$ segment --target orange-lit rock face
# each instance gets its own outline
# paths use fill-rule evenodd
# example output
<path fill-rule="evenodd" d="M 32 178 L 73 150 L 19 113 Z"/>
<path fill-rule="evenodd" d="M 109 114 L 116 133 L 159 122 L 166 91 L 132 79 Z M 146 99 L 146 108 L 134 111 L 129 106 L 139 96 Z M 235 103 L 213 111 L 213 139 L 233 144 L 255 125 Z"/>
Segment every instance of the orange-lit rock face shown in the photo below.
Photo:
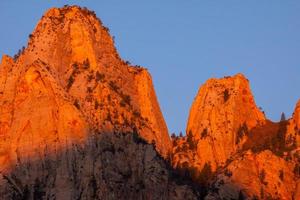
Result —
<path fill-rule="evenodd" d="M 137 95 L 138 103 L 141 109 L 141 116 L 146 119 L 146 123 L 150 125 L 155 133 L 161 132 L 166 133 L 168 132 L 167 127 L 161 113 L 158 102 L 156 97 L 151 78 L 150 74 L 145 70 L 141 70 L 135 77 L 135 84 L 137 88 Z M 158 149 L 170 149 L 171 145 L 169 141 L 169 134 L 155 134 L 155 138 L 153 138 L 153 133 L 150 132 L 149 135 L 146 135 L 143 137 L 151 139 L 155 141 Z"/>
<path fill-rule="evenodd" d="M 216 195 L 220 198 L 229 199 L 254 199 L 252 198 L 261 199 L 283 199 L 287 200 L 292 199 L 298 199 L 299 197 L 297 193 L 297 184 L 298 180 L 294 173 L 295 163 L 276 156 L 270 151 L 267 150 L 257 154 L 250 153 L 250 151 L 240 155 L 225 168 L 221 174 L 219 174 L 214 185 L 216 189 L 208 195 L 211 197 Z"/>
<path fill-rule="evenodd" d="M 243 75 L 239 74 L 235 76 L 219 79 L 210 79 L 201 87 L 195 99 L 191 108 L 186 131 L 187 133 L 187 145 L 192 146 L 197 156 L 196 160 L 191 161 L 196 168 L 200 169 L 207 163 L 211 164 L 212 170 L 215 170 L 217 166 L 223 166 L 228 158 L 234 154 L 243 144 L 247 137 L 247 131 L 258 125 L 264 123 L 265 119 L 264 115 L 256 106 L 250 90 L 248 81 Z M 175 164 L 181 160 L 177 161 L 177 157 L 175 154 Z M 185 153 L 177 150 L 179 154 L 183 153 L 182 157 Z"/>
<path fill-rule="evenodd" d="M 289 122 L 289 124 L 287 130 L 286 139 L 286 143 L 290 148 L 295 149 L 295 153 L 297 150 L 300 156 L 300 102 L 299 100 L 295 108 L 292 118 L 288 120 Z"/>
<path fill-rule="evenodd" d="M 187 136 L 173 138 L 173 148 L 172 163 L 174 167 L 179 169 L 188 174 L 196 181 L 201 184 L 209 184 L 210 188 L 209 192 L 205 199 L 280 199 L 299 199 L 299 194 L 300 158 L 298 142 L 299 112 L 299 102 L 297 105 L 293 117 L 289 120 L 278 123 L 274 123 L 266 119 L 264 115 L 256 106 L 247 81 L 241 74 L 232 77 L 220 79 L 211 79 L 204 84 L 200 89 L 191 109 L 187 129 Z"/>
<path fill-rule="evenodd" d="M 26 54 L 30 63 L 33 60 L 40 59 L 47 63 L 51 63 L 61 77 L 59 78 L 69 78 L 64 75 L 69 69 L 70 65 L 76 62 L 81 63 L 87 59 L 89 60 L 92 69 L 99 69 L 99 67 L 104 65 L 112 67 L 117 62 L 121 62 L 117 59 L 118 55 L 114 46 L 113 41 L 108 32 L 107 28 L 103 27 L 101 23 L 92 12 L 74 6 L 60 9 L 54 8 L 49 10 L 43 17 L 38 24 L 30 38 Z"/>
<path fill-rule="evenodd" d="M 194 199 L 199 194 L 194 193 L 189 185 L 178 185 L 174 173 L 168 170 L 166 164 L 155 152 L 152 145 L 147 144 L 135 135 L 122 134 L 128 132 L 137 133 L 149 143 L 154 142 L 158 152 L 166 158 L 171 148 L 172 165 L 176 168 L 185 168 L 189 171 L 178 171 L 192 176 L 197 182 L 207 186 L 213 181 L 206 199 L 245 199 L 246 197 L 260 199 L 300 199 L 300 147 L 300 102 L 296 107 L 293 116 L 290 120 L 279 123 L 273 123 L 266 120 L 264 115 L 256 106 L 250 90 L 248 80 L 241 74 L 231 77 L 208 80 L 200 89 L 191 108 L 185 137 L 173 138 L 173 149 L 170 141 L 167 128 L 158 104 L 150 74 L 145 68 L 131 66 L 120 59 L 108 31 L 91 11 L 74 6 L 59 9 L 55 8 L 49 10 L 38 24 L 30 38 L 28 46 L 21 54 L 13 59 L 8 56 L 3 56 L 0 66 L 0 195 L 24 195 L 26 187 L 34 194 L 36 181 L 43 177 L 41 184 L 50 198 L 53 192 L 58 199 L 81 197 L 78 188 L 82 189 L 84 198 L 96 199 L 91 196 L 113 199 L 115 194 L 120 195 L 130 187 L 129 197 L 159 198 Z M 5 179 L 5 175 L 15 181 L 16 185 Z M 53 162 L 49 168 L 44 167 Z M 7 188 L 15 190 L 8 192 Z M 113 193 L 109 188 L 114 187 Z M 46 180 L 51 176 L 51 181 Z"/>
<path fill-rule="evenodd" d="M 0 163 L 13 164 L 21 159 L 38 158 L 45 151 L 55 152 L 71 143 L 80 143 L 85 140 L 89 129 L 95 129 L 100 132 L 123 132 L 136 131 L 150 143 L 154 141 L 158 150 L 163 156 L 167 156 L 171 146 L 167 128 L 160 110 L 155 94 L 150 75 L 145 69 L 130 66 L 120 59 L 107 29 L 101 23 L 91 11 L 74 6 L 59 9 L 55 8 L 51 9 L 42 17 L 29 40 L 28 46 L 15 61 L 7 56 L 3 57 L 0 68 Z M 0 164 L 3 170 L 4 165 Z"/>
<path fill-rule="evenodd" d="M 66 97 L 67 95 L 61 87 L 57 85 L 55 80 L 47 70 L 43 64 L 39 62 L 34 62 L 33 64 L 23 68 L 15 78 L 9 79 L 5 82 L 3 93 L 3 97 L 0 102 L 1 104 L 1 145 L 1 155 L 3 162 L 9 160 L 11 165 L 27 159 L 40 159 L 43 154 L 47 152 L 55 152 L 67 147 L 72 143 L 80 143 L 84 141 L 87 135 L 87 126 L 83 117 L 80 112 Z M 15 64 L 12 72 L 19 70 Z"/>

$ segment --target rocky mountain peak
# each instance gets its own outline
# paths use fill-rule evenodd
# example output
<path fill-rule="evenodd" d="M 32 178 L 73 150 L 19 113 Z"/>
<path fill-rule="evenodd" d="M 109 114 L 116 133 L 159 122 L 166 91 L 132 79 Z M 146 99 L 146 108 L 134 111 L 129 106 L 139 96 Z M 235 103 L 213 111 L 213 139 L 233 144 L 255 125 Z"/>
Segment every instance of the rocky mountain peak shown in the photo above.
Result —
<path fill-rule="evenodd" d="M 119 58 L 112 39 L 107 28 L 103 26 L 101 22 L 92 11 L 76 6 L 66 6 L 62 8 L 51 8 L 41 19 L 33 32 L 29 37 L 28 47 L 21 49 L 13 59 L 7 56 L 2 57 L 0 72 L 0 106 L 0 143 L 5 145 L 1 146 L 0 162 L 4 163 L 8 160 L 12 160 L 10 164 L 15 165 L 18 161 L 33 157 L 38 157 L 46 151 L 57 152 L 73 143 L 79 144 L 90 134 L 91 130 L 95 130 L 99 133 L 130 132 L 135 132 L 150 143 L 155 143 L 156 148 L 162 156 L 167 157 L 171 146 L 167 128 L 157 101 L 150 74 L 144 68 L 133 66 Z M 21 139 L 29 134 L 31 138 Z"/>
<path fill-rule="evenodd" d="M 196 182 L 205 187 L 209 187 L 209 193 L 205 199 L 276 199 L 299 199 L 299 176 L 300 172 L 299 161 L 299 119 L 300 103 L 298 102 L 292 118 L 276 123 L 266 119 L 264 114 L 256 105 L 250 89 L 249 82 L 241 73 L 231 77 L 226 77 L 219 79 L 209 79 L 199 90 L 191 109 L 187 127 L 187 132 L 185 137 L 177 137 L 173 138 L 173 149 L 172 164 L 184 174 L 188 175 Z"/>
<path fill-rule="evenodd" d="M 256 105 L 247 79 L 241 73 L 231 77 L 210 79 L 201 86 L 191 108 L 186 130 L 186 136 L 169 138 L 168 130 L 158 103 L 150 73 L 143 67 L 133 66 L 119 57 L 108 29 L 101 22 L 92 11 L 76 6 L 65 6 L 61 8 L 51 8 L 44 15 L 29 38 L 28 46 L 21 49 L 13 58 L 3 55 L 0 65 L 0 196 L 6 199 L 193 199 L 203 198 L 207 199 L 300 199 L 300 193 L 300 100 L 297 104 L 292 118 L 276 123 L 266 119 L 264 114 Z"/>
<path fill-rule="evenodd" d="M 250 89 L 248 80 L 242 74 L 238 74 L 231 77 L 226 77 L 219 79 L 213 78 L 208 80 L 200 89 L 191 107 L 186 132 L 187 136 L 186 141 L 187 146 L 192 147 L 193 156 L 188 155 L 189 158 L 193 157 L 192 166 L 198 169 L 202 169 L 205 165 L 210 165 L 213 172 L 218 166 L 223 166 L 226 162 L 242 145 L 246 140 L 249 130 L 264 123 L 265 121 L 265 116 L 257 107 Z M 178 153 L 180 148 L 182 149 L 183 146 L 173 150 Z M 174 162 L 176 163 L 177 157 L 175 153 Z M 177 163 L 174 165 L 179 166 L 182 164 Z"/>
<path fill-rule="evenodd" d="M 218 118 L 227 125 L 225 132 L 228 131 L 233 131 L 239 128 L 241 124 L 245 124 L 250 128 L 265 120 L 264 114 L 259 110 L 255 104 L 255 102 L 249 86 L 249 81 L 241 73 L 234 76 L 217 79 L 210 79 L 200 88 L 195 100 L 190 111 L 190 114 L 187 127 L 187 133 L 191 131 L 196 137 L 200 137 L 199 129 L 202 127 L 207 128 L 206 121 L 210 121 L 210 127 L 215 127 L 222 126 L 219 124 Z"/>
<path fill-rule="evenodd" d="M 33 33 L 29 35 L 28 47 L 26 50 L 26 63 L 39 58 L 47 63 L 52 63 L 53 66 L 59 73 L 61 77 L 65 74 L 72 63 L 76 62 L 80 63 L 89 62 L 91 68 L 96 69 L 108 62 L 113 62 L 116 67 L 119 66 L 121 61 L 115 48 L 113 40 L 109 33 L 108 28 L 104 27 L 101 22 L 96 16 L 94 12 L 88 10 L 77 6 L 67 6 L 62 8 L 53 8 L 47 11 L 36 27 Z"/>

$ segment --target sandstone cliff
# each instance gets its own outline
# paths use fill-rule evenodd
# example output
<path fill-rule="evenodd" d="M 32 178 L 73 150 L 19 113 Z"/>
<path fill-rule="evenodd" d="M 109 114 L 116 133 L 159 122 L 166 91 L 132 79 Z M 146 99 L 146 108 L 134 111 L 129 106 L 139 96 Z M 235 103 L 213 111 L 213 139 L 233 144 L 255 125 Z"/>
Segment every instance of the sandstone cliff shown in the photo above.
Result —
<path fill-rule="evenodd" d="M 93 133 L 85 143 L 81 145 L 76 145 L 66 148 L 55 156 L 46 153 L 42 159 L 34 161 L 22 161 L 8 173 L 4 173 L 3 182 L 0 186 L 0 193 L 1 199 L 17 200 L 28 199 L 83 199 L 87 200 L 102 199 L 133 199 L 170 199 L 179 200 L 184 199 L 195 200 L 199 197 L 197 191 L 192 187 L 190 183 L 183 180 L 176 173 L 170 169 L 165 161 L 156 151 L 153 145 L 148 144 L 136 134 L 120 133 Z"/>
<path fill-rule="evenodd" d="M 242 74 L 238 74 L 232 77 L 227 77 L 220 79 L 210 79 L 201 87 L 195 99 L 191 108 L 186 131 L 187 135 L 186 140 L 186 145 L 190 147 L 195 154 L 193 157 L 197 158 L 191 160 L 192 166 L 200 170 L 204 167 L 205 164 L 209 164 L 214 172 L 218 166 L 223 166 L 226 162 L 226 160 L 241 148 L 247 137 L 248 131 L 249 130 L 264 123 L 265 119 L 264 114 L 256 107 L 249 85 L 248 81 Z M 173 149 L 177 152 L 174 157 L 173 160 L 175 167 L 180 167 L 181 163 L 181 159 L 178 156 L 184 157 L 184 153 L 180 153 L 180 146 L 179 149 Z"/>
<path fill-rule="evenodd" d="M 0 125 L 1 127 L 1 153 L 0 157 L 3 163 L 0 165 L 3 170 L 8 164 L 13 166 L 22 160 L 33 159 L 39 159 L 47 150 L 55 153 L 62 148 L 67 148 L 72 142 L 80 143 L 85 140 L 87 129 L 86 123 L 81 113 L 73 104 L 71 100 L 62 88 L 57 84 L 55 80 L 47 70 L 45 63 L 37 61 L 25 67 L 19 67 L 18 65 L 12 64 L 5 82 L 1 87 L 2 98 L 0 99 L 1 109 Z"/>
<path fill-rule="evenodd" d="M 108 30 L 100 21 L 92 11 L 75 6 L 59 8 L 52 8 L 44 15 L 29 38 L 28 46 L 24 49 L 13 59 L 7 56 L 3 57 L 0 68 L 0 103 L 1 107 L 0 114 L 0 168 L 4 170 L 9 165 L 15 165 L 21 160 L 29 157 L 38 158 L 46 152 L 58 153 L 60 149 L 64 148 L 71 144 L 79 144 L 85 141 L 91 129 L 106 133 L 121 132 L 137 132 L 150 143 L 155 143 L 158 151 L 162 156 L 167 157 L 171 146 L 167 128 L 158 104 L 150 75 L 145 68 L 132 66 L 120 59 Z"/>
<path fill-rule="evenodd" d="M 206 199 L 242 199 L 284 199 L 282 200 L 296 199 L 300 199 L 299 192 L 299 169 L 297 169 L 297 163 L 292 160 L 287 160 L 278 156 L 274 155 L 274 153 L 268 150 L 266 150 L 259 153 L 253 153 L 249 150 L 243 154 L 238 156 L 223 169 L 218 175 L 214 183 L 212 184 L 210 192 Z"/>
<path fill-rule="evenodd" d="M 285 137 L 286 143 L 290 148 L 294 149 L 294 151 L 300 151 L 300 101 L 298 101 L 293 114 L 292 118 L 288 120 L 287 133 Z"/>
<path fill-rule="evenodd" d="M 219 79 L 210 79 L 200 88 L 191 108 L 185 137 L 173 137 L 171 142 L 155 93 L 151 77 L 147 70 L 138 66 L 132 66 L 119 57 L 108 29 L 100 21 L 92 11 L 75 6 L 66 6 L 62 8 L 53 8 L 46 12 L 29 38 L 28 46 L 13 57 L 3 56 L 0 66 L 0 199 L 168 199 L 300 199 L 300 101 L 297 104 L 292 118 L 278 123 L 269 121 L 256 105 L 250 89 L 248 80 L 241 74 Z M 171 167 L 166 161 L 171 153 Z"/>
<path fill-rule="evenodd" d="M 294 125 L 297 108 L 292 119 L 275 123 L 267 120 L 264 125 L 254 128 L 249 131 L 247 139 L 244 143 L 242 149 L 229 159 L 224 167 L 217 170 L 210 186 L 209 193 L 206 199 L 217 199 L 221 198 L 228 199 L 299 199 L 300 189 L 299 180 L 300 182 L 300 153 L 294 139 L 295 132 Z"/>
<path fill-rule="evenodd" d="M 248 84 L 248 80 L 242 75 L 238 75 L 221 79 L 210 79 L 201 87 L 195 100 L 192 106 L 187 127 L 187 135 L 184 137 L 177 137 L 173 138 L 173 149 L 172 162 L 173 166 L 189 176 L 196 182 L 207 188 L 208 193 L 203 195 L 207 200 L 212 199 L 299 199 L 299 187 L 300 164 L 298 123 L 299 107 L 298 103 L 292 118 L 288 120 L 275 123 L 266 119 L 264 115 L 256 106 Z"/>

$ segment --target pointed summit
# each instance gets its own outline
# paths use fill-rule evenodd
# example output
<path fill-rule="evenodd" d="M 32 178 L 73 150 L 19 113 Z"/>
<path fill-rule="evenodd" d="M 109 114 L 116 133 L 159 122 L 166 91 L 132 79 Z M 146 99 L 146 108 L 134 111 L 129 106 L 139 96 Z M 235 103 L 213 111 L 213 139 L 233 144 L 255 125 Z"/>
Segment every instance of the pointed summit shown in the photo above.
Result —
<path fill-rule="evenodd" d="M 77 62 L 81 63 L 88 60 L 92 69 L 95 69 L 108 63 L 108 62 L 117 64 L 121 61 L 115 48 L 113 40 L 109 34 L 107 28 L 103 26 L 101 22 L 92 11 L 75 6 L 67 6 L 69 7 L 57 8 L 53 8 L 47 11 L 36 27 L 33 33 L 29 35 L 28 47 L 26 50 L 26 55 L 25 62 L 29 63 L 39 58 L 40 59 L 47 63 L 51 63 L 54 68 L 58 71 L 60 76 L 63 76 L 66 72 L 71 63 Z"/>
<path fill-rule="evenodd" d="M 30 157 L 36 157 L 46 151 L 58 152 L 70 143 L 77 144 L 95 132 L 102 133 L 137 133 L 149 143 L 155 143 L 156 149 L 162 156 L 167 157 L 171 146 L 167 128 L 156 97 L 150 74 L 144 68 L 131 66 L 120 59 L 108 30 L 101 22 L 92 11 L 76 6 L 68 6 L 61 8 L 52 8 L 42 17 L 29 39 L 28 46 L 15 56 L 14 60 L 6 56 L 2 59 L 0 71 L 0 122 L 0 162 L 13 165 L 19 160 L 25 160 Z"/>

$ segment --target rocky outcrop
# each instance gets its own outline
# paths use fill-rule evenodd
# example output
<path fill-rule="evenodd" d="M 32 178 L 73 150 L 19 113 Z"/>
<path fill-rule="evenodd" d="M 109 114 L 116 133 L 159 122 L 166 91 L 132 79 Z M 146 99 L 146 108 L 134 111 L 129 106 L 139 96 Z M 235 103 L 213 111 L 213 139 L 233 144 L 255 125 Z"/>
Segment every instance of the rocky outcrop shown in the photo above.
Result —
<path fill-rule="evenodd" d="M 148 144 L 136 134 L 108 133 L 96 134 L 91 134 L 86 143 L 81 145 L 74 145 L 65 149 L 55 156 L 46 154 L 42 160 L 22 161 L 9 173 L 4 175 L 3 182 L 0 186 L 0 193 L 1 199 L 88 199 L 172 199 L 198 199 L 199 196 L 190 183 L 183 181 L 175 172 L 170 169 L 165 161 L 156 151 L 153 145 Z"/>
<path fill-rule="evenodd" d="M 298 164 L 292 160 L 287 160 L 277 156 L 272 151 L 266 150 L 259 153 L 253 153 L 249 151 L 235 157 L 235 159 L 217 174 L 216 181 L 212 184 L 209 195 L 204 199 L 272 199 L 299 199 L 299 187 L 297 186 L 299 183 L 299 164 Z"/>
<path fill-rule="evenodd" d="M 9 164 L 13 166 L 22 160 L 30 158 L 40 159 L 45 152 L 56 154 L 62 149 L 74 144 L 80 144 L 86 140 L 90 130 L 96 130 L 103 133 L 124 132 L 136 132 L 150 143 L 155 143 L 158 151 L 162 156 L 167 157 L 171 146 L 167 128 L 157 101 L 150 75 L 144 68 L 132 66 L 120 59 L 108 30 L 101 22 L 94 13 L 86 9 L 75 6 L 68 6 L 61 8 L 52 8 L 44 15 L 29 38 L 28 46 L 18 53 L 13 59 L 7 56 L 3 57 L 0 68 L 0 169 L 5 170 Z"/>
<path fill-rule="evenodd" d="M 232 77 L 227 77 L 220 79 L 210 79 L 201 87 L 195 99 L 191 108 L 186 131 L 187 134 L 185 146 L 189 148 L 196 155 L 188 155 L 182 146 L 176 146 L 173 150 L 174 154 L 173 159 L 173 163 L 176 168 L 182 166 L 182 157 L 193 157 L 193 159 L 189 161 L 189 165 L 195 167 L 200 171 L 206 165 L 210 165 L 212 170 L 215 171 L 217 167 L 223 166 L 230 157 L 240 149 L 247 138 L 248 131 L 255 127 L 264 123 L 265 119 L 264 115 L 256 106 L 249 85 L 248 81 L 242 74 L 238 74 Z"/>
<path fill-rule="evenodd" d="M 184 137 L 173 137 L 173 149 L 172 162 L 173 166 L 186 174 L 199 184 L 207 188 L 207 194 L 204 194 L 206 200 L 215 199 L 295 199 L 299 198 L 299 189 L 300 159 L 298 146 L 298 126 L 299 104 L 297 105 L 292 118 L 277 123 L 267 120 L 264 115 L 256 106 L 248 84 L 248 80 L 242 75 L 238 75 L 221 79 L 211 79 L 202 86 L 192 106 L 187 128 L 187 135 Z"/>
<path fill-rule="evenodd" d="M 155 143 L 158 149 L 171 149 L 169 135 L 164 133 L 168 133 L 168 130 L 161 112 L 159 106 L 153 86 L 151 77 L 149 73 L 145 70 L 141 70 L 135 77 L 135 84 L 137 88 L 137 94 L 138 104 L 140 108 L 141 116 L 146 119 L 146 123 L 150 125 L 155 134 L 154 133 L 155 138 L 153 138 L 153 134 L 151 131 L 149 135 L 142 135 L 149 141 L 154 140 Z M 161 131 L 164 134 L 160 134 Z"/>
<path fill-rule="evenodd" d="M 100 21 L 92 11 L 75 6 L 66 6 L 62 8 L 52 8 L 43 16 L 29 39 L 28 45 L 12 58 L 3 56 L 0 66 L 0 193 L 1 199 L 197 199 L 201 198 L 212 199 L 300 199 L 300 136 L 300 102 L 296 107 L 292 118 L 276 123 L 267 120 L 262 112 L 256 106 L 247 80 L 241 73 L 231 77 L 208 80 L 200 89 L 193 103 L 190 113 L 185 137 L 173 137 L 169 139 L 168 130 L 159 107 L 151 77 L 147 70 L 138 66 L 132 66 L 119 57 L 108 29 Z M 167 162 L 170 154 L 172 168 Z"/>
<path fill-rule="evenodd" d="M 294 149 L 295 153 L 297 150 L 300 154 L 300 101 L 298 101 L 293 114 L 292 118 L 288 120 L 288 124 L 286 138 L 285 136 L 286 143 L 290 148 Z"/>
<path fill-rule="evenodd" d="M 1 159 L 3 163 L 0 168 L 5 168 L 6 164 L 13 166 L 22 160 L 26 160 L 32 158 L 38 159 L 47 151 L 56 152 L 63 148 L 67 148 L 72 142 L 80 143 L 84 141 L 86 136 L 87 126 L 84 119 L 79 110 L 75 107 L 62 88 L 56 83 L 51 74 L 47 72 L 45 64 L 38 61 L 20 69 L 17 65 L 11 66 L 11 73 L 7 78 L 5 82 L 1 87 L 3 96 L 0 100 L 1 106 L 1 116 L 0 120 L 1 132 Z M 14 76 L 15 72 L 18 76 Z"/>

